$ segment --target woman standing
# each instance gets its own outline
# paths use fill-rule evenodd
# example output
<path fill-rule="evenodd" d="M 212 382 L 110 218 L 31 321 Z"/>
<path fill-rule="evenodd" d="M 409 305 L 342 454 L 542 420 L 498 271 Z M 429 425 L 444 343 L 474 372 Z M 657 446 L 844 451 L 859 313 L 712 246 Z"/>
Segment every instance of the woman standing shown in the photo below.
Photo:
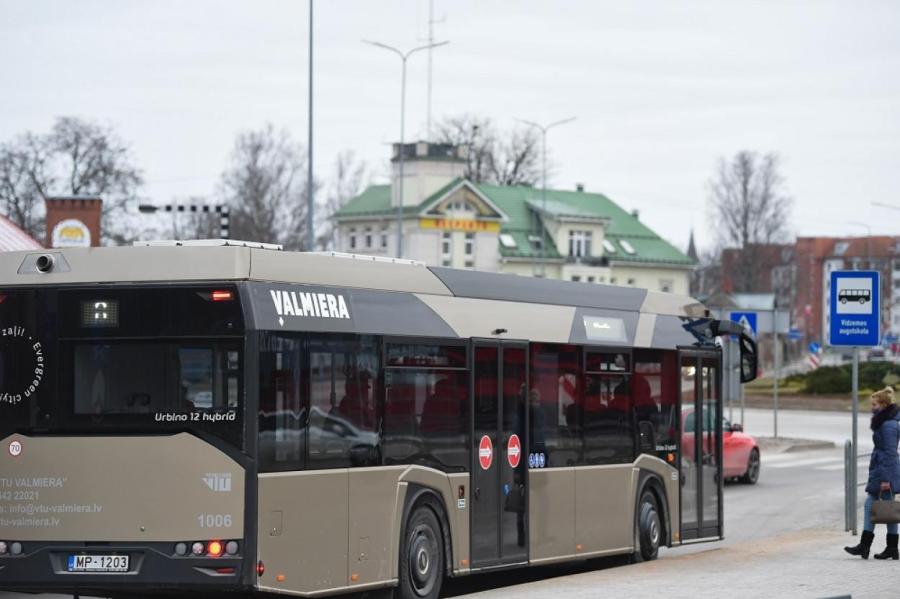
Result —
<path fill-rule="evenodd" d="M 900 424 L 897 417 L 900 410 L 894 402 L 894 391 L 890 386 L 871 395 L 872 418 L 871 422 L 874 446 L 870 461 L 868 482 L 865 489 L 868 495 L 864 507 L 864 526 L 859 545 L 844 548 L 850 555 L 860 555 L 863 559 L 867 559 L 874 536 L 874 525 L 871 520 L 871 504 L 880 496 L 885 497 L 889 494 L 892 499 L 895 493 L 900 492 L 900 457 L 898 457 L 898 442 L 900 442 Z M 898 523 L 887 524 L 886 549 L 881 553 L 875 555 L 875 559 L 900 559 L 898 552 Z"/>

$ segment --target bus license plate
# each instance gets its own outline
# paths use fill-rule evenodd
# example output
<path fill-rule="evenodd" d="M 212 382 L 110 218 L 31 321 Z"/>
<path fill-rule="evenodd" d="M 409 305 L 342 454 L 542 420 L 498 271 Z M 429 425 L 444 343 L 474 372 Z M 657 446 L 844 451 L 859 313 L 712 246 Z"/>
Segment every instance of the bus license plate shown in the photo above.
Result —
<path fill-rule="evenodd" d="M 128 572 L 129 568 L 129 556 L 123 555 L 102 555 L 92 554 L 90 555 L 69 555 L 67 568 L 69 572 Z"/>

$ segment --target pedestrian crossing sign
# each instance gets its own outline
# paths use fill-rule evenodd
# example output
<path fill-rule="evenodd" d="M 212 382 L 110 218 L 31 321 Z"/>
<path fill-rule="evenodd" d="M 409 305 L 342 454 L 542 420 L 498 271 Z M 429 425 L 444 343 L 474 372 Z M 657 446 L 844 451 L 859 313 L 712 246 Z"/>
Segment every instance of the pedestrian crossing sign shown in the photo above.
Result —
<path fill-rule="evenodd" d="M 757 312 L 730 312 L 730 320 L 739 323 L 745 328 L 749 328 L 756 337 L 757 333 Z"/>

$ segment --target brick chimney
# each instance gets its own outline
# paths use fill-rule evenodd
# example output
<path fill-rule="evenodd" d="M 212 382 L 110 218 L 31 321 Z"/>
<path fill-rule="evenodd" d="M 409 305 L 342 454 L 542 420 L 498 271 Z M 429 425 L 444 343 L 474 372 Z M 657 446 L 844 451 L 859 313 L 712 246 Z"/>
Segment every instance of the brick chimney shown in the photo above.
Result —
<path fill-rule="evenodd" d="M 102 199 L 94 196 L 66 196 L 46 198 L 46 228 L 47 234 L 46 245 L 51 248 L 68 247 L 96 247 L 100 245 Z"/>

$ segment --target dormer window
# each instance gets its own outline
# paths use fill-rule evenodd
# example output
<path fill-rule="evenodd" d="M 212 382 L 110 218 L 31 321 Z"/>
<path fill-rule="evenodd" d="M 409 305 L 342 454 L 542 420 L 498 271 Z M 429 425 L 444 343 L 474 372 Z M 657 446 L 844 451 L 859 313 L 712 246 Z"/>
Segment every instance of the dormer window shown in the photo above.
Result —
<path fill-rule="evenodd" d="M 569 257 L 587 257 L 591 255 L 591 231 L 571 230 L 569 232 Z"/>
<path fill-rule="evenodd" d="M 536 235 L 529 235 L 528 238 L 530 244 L 533 250 L 537 251 L 541 250 L 543 246 L 543 242 L 542 238 Z"/>
<path fill-rule="evenodd" d="M 607 253 L 617 253 L 617 249 L 615 245 L 608 239 L 604 239 L 602 243 L 604 248 Z"/>

